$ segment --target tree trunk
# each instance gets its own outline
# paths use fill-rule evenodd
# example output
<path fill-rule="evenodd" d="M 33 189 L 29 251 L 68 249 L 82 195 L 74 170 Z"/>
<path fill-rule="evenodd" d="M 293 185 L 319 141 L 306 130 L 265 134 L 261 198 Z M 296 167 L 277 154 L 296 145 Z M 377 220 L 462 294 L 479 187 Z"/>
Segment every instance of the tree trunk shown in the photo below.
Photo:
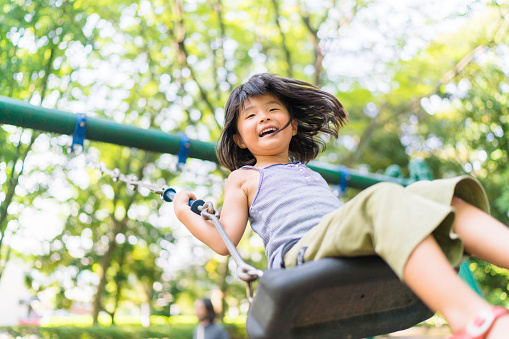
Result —
<path fill-rule="evenodd" d="M 109 246 L 107 251 L 101 259 L 100 265 L 101 269 L 101 276 L 100 280 L 93 303 L 93 324 L 98 326 L 98 317 L 99 313 L 102 309 L 102 297 L 105 291 L 105 287 L 107 282 L 107 278 L 106 271 L 109 267 L 114 252 L 116 248 L 116 244 L 115 239 L 118 234 L 122 231 L 125 226 L 123 222 L 119 222 L 114 219 L 114 229 L 111 236 L 109 240 Z"/>
<path fill-rule="evenodd" d="M 23 172 L 25 161 L 29 151 L 31 150 L 33 144 L 40 133 L 36 132 L 33 132 L 30 142 L 26 147 L 24 151 L 21 154 L 21 136 L 19 142 L 17 156 L 13 161 L 13 166 L 10 178 L 8 179 L 9 187 L 5 198 L 0 207 L 0 279 L 1 280 L 4 269 L 6 266 L 10 255 L 10 251 L 8 250 L 6 255 L 2 257 L 2 248 L 3 242 L 5 238 L 5 232 L 9 220 L 7 212 L 9 205 L 11 204 L 15 194 L 15 190 L 19 182 L 19 178 L 20 178 Z M 17 161 L 21 161 L 23 165 L 18 173 L 16 173 L 15 169 Z"/>

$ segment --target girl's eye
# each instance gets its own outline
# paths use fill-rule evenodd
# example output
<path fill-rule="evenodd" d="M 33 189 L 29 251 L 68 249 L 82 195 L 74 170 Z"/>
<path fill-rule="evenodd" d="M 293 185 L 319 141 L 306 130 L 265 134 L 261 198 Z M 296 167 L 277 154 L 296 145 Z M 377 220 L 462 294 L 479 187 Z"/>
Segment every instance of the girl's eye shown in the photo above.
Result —
<path fill-rule="evenodd" d="M 280 109 L 277 108 L 273 108 L 268 111 L 276 111 Z"/>
<path fill-rule="evenodd" d="M 251 118 L 255 116 L 255 114 L 249 114 L 246 116 L 246 120 L 247 119 Z"/>

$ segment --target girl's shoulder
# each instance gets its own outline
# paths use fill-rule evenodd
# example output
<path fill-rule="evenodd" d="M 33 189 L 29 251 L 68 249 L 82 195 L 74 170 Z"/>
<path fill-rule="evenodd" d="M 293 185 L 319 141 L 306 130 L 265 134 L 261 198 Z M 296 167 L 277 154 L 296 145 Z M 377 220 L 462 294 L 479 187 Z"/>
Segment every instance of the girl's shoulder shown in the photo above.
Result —
<path fill-rule="evenodd" d="M 260 175 L 259 171 L 253 168 L 243 168 L 232 171 L 227 180 L 226 189 L 233 188 L 242 189 L 248 198 L 249 204 L 250 205 L 255 196 L 260 179 Z"/>
<path fill-rule="evenodd" d="M 260 175 L 258 169 L 257 171 L 254 167 L 252 168 L 242 168 L 232 171 L 229 176 L 228 179 L 229 182 L 244 183 L 251 181 L 254 179 L 258 179 Z"/>

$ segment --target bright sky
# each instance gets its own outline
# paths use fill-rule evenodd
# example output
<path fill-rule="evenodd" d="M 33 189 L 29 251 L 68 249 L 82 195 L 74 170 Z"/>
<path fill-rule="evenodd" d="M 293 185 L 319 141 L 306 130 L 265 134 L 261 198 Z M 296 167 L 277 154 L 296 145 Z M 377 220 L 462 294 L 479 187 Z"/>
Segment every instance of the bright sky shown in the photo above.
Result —
<path fill-rule="evenodd" d="M 341 79 L 343 83 L 345 78 L 365 79 L 374 90 L 387 90 L 389 79 L 380 79 L 385 73 L 385 64 L 400 59 L 410 59 L 432 40 L 437 38 L 441 33 L 452 32 L 456 30 L 470 18 L 466 16 L 453 15 L 467 13 L 470 6 L 474 9 L 472 13 L 480 14 L 486 10 L 486 6 L 483 1 L 463 0 L 433 0 L 423 1 L 401 0 L 378 0 L 366 10 L 360 10 L 352 24 L 337 32 L 323 32 L 323 35 L 334 40 L 326 45 L 329 52 L 324 61 L 324 67 L 328 69 L 328 73 L 331 79 Z M 398 43 L 403 37 L 405 42 L 404 46 L 397 48 Z M 378 77 L 376 83 L 371 82 Z M 336 62 L 340 59 L 341 63 Z"/>

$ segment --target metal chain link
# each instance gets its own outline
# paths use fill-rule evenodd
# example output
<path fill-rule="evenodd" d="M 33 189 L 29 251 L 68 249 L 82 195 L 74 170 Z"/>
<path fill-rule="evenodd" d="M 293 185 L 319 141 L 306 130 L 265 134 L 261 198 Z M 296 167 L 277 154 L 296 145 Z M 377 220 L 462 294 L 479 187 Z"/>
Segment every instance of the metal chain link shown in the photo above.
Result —
<path fill-rule="evenodd" d="M 139 179 L 135 175 L 131 175 L 127 176 L 120 173 L 120 171 L 117 167 L 113 170 L 108 169 L 103 162 L 95 166 L 100 170 L 102 174 L 106 174 L 111 175 L 113 182 L 122 181 L 129 185 L 133 186 L 133 188 L 142 187 L 147 189 L 151 191 L 156 194 L 161 194 L 165 191 L 165 187 L 160 187 L 137 180 Z"/>
<path fill-rule="evenodd" d="M 236 272 L 238 277 L 246 283 L 246 293 L 249 303 L 252 302 L 254 293 L 252 287 L 252 282 L 263 276 L 263 271 L 256 268 L 248 264 L 243 260 L 235 246 L 225 231 L 219 220 L 219 212 L 216 210 L 211 202 L 206 202 L 204 205 L 199 207 L 201 214 L 200 214 L 204 220 L 211 220 L 214 224 L 229 251 L 237 266 Z M 156 194 L 162 195 L 164 191 L 169 187 L 165 186 L 161 188 L 138 180 L 138 178 L 134 175 L 122 175 L 117 167 L 113 170 L 108 169 L 103 161 L 99 163 L 94 159 L 83 152 L 85 157 L 85 161 L 97 169 L 101 171 L 102 174 L 106 174 L 110 176 L 114 182 L 121 181 L 134 187 L 132 188 L 143 187 Z"/>
<path fill-rule="evenodd" d="M 252 282 L 263 276 L 263 271 L 256 268 L 248 264 L 243 260 L 235 246 L 225 231 L 219 220 L 219 217 L 211 202 L 207 202 L 202 206 L 200 206 L 201 214 L 202 218 L 206 220 L 211 220 L 214 224 L 236 264 L 237 264 L 237 268 L 236 272 L 238 277 L 246 283 L 246 293 L 249 303 L 252 302 L 254 293 L 252 287 Z"/>
<path fill-rule="evenodd" d="M 85 163 L 100 171 L 103 176 L 105 174 L 110 176 L 114 182 L 120 181 L 124 182 L 128 185 L 131 185 L 134 190 L 138 187 L 143 187 L 156 194 L 162 194 L 167 187 L 168 186 L 159 187 L 139 180 L 136 175 L 127 175 L 121 174 L 118 168 L 112 170 L 106 167 L 105 162 L 97 162 L 94 158 L 83 151 L 79 152 L 80 153 L 75 152 L 73 157 L 76 158 L 81 155 L 84 155 Z"/>

